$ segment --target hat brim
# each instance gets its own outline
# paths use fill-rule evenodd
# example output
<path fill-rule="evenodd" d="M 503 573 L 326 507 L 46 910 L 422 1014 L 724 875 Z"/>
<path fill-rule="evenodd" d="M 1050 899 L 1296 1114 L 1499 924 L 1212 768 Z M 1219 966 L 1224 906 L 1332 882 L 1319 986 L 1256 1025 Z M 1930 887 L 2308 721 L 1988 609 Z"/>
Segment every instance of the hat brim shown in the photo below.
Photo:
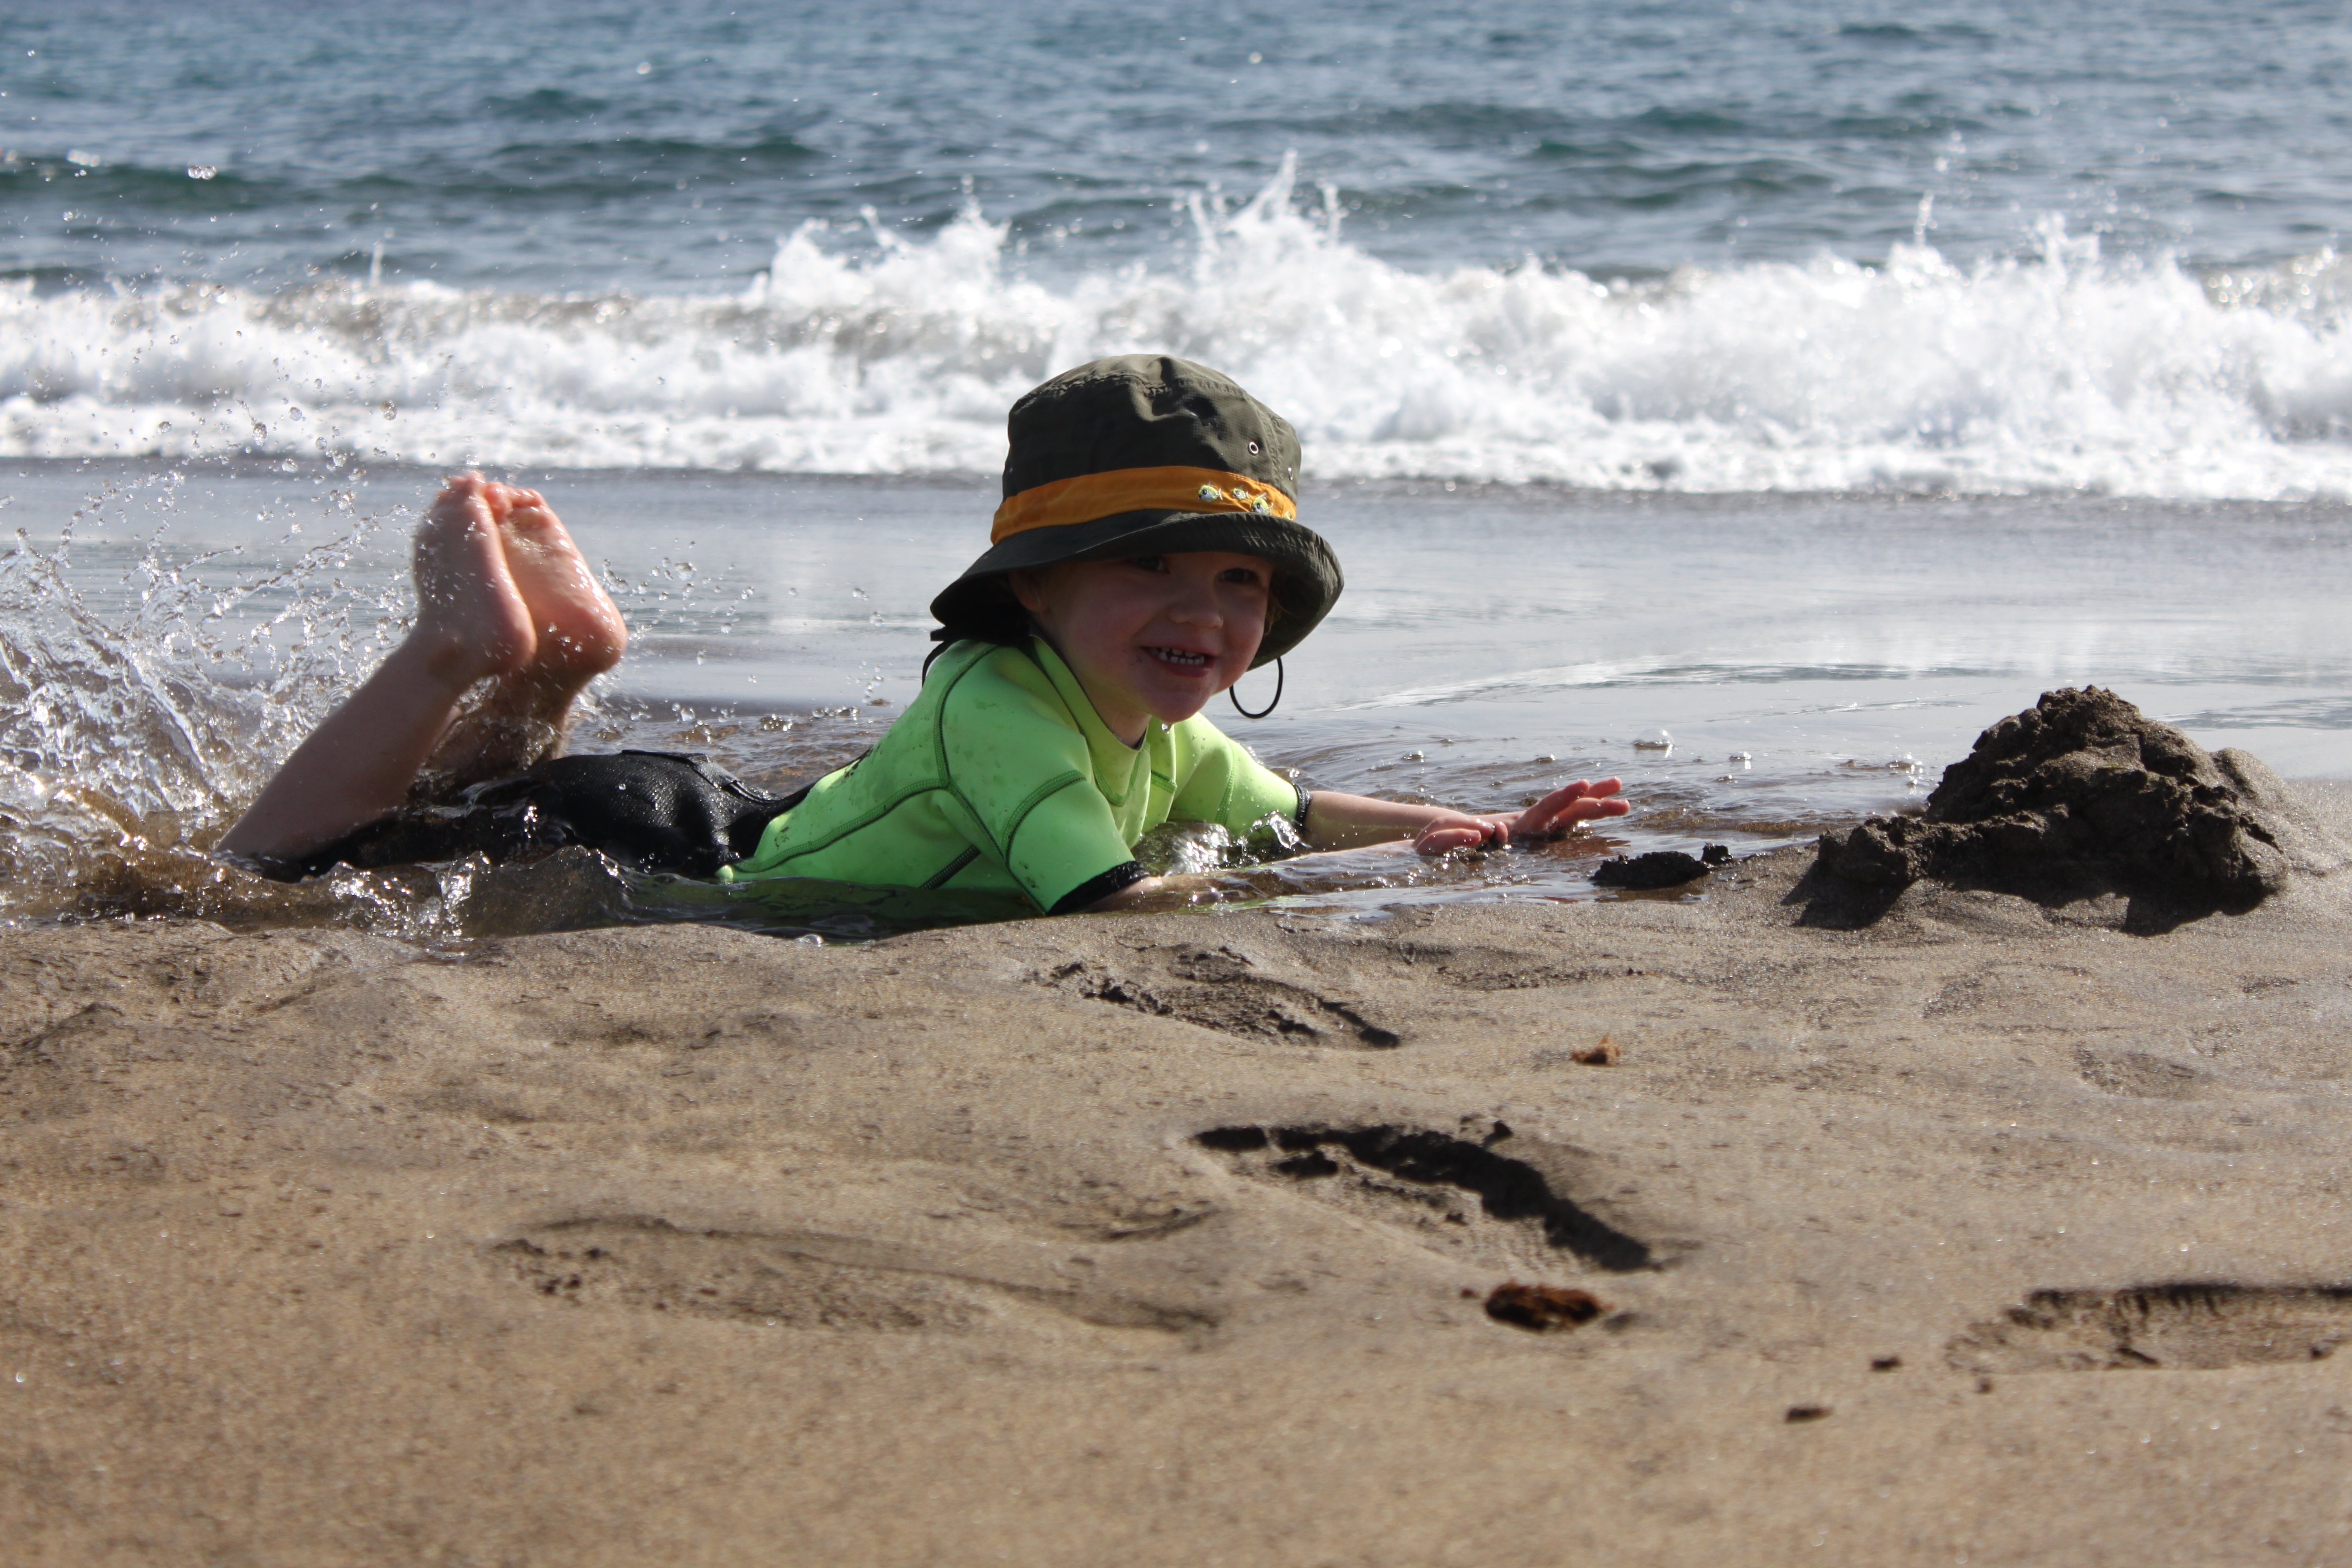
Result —
<path fill-rule="evenodd" d="M 1265 557 L 1274 567 L 1273 591 L 1282 611 L 1266 631 L 1251 668 L 1282 658 L 1308 635 L 1327 615 L 1345 584 L 1335 554 L 1321 536 L 1296 521 L 1263 514 L 1236 512 L 1199 513 L 1152 510 L 1126 512 L 1085 522 L 1024 531 L 992 546 L 931 602 L 931 615 L 950 628 L 983 620 L 990 605 L 1005 592 L 1002 580 L 1006 573 L 1062 563 L 1199 551 L 1230 552 Z"/>

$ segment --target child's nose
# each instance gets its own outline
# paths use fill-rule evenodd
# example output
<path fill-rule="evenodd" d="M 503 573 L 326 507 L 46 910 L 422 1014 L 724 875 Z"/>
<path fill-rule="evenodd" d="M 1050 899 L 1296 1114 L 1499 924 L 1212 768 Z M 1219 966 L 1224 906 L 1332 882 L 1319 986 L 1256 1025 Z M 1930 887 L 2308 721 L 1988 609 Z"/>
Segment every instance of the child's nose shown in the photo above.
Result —
<path fill-rule="evenodd" d="M 1187 625 L 1207 626 L 1221 625 L 1223 617 L 1217 595 L 1211 586 L 1194 584 L 1171 605 L 1170 612 L 1173 619 Z"/>
<path fill-rule="evenodd" d="M 1172 617 L 1177 623 L 1192 628 L 1203 630 L 1216 629 L 1222 626 L 1223 618 L 1213 601 L 1202 600 L 1193 602 L 1177 610 Z"/>

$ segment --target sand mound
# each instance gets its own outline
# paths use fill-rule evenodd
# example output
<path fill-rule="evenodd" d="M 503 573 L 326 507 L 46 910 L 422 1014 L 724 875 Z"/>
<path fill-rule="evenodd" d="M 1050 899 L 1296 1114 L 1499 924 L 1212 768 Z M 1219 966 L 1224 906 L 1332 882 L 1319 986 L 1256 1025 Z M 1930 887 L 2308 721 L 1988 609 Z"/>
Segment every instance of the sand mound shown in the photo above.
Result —
<path fill-rule="evenodd" d="M 2309 836 L 2286 816 L 2276 779 L 2257 761 L 2236 752 L 2207 752 L 2179 730 L 2150 719 L 2112 691 L 2087 687 L 2046 692 L 2033 708 L 2001 721 L 1980 734 L 1969 756 L 1949 767 L 1919 816 L 1873 817 L 1844 835 L 1823 836 L 1818 866 L 1825 875 L 1863 888 L 1895 890 L 1925 878 L 2057 898 L 2116 891 L 2221 908 L 2248 908 L 2284 887 L 2295 860 L 2286 848 Z"/>

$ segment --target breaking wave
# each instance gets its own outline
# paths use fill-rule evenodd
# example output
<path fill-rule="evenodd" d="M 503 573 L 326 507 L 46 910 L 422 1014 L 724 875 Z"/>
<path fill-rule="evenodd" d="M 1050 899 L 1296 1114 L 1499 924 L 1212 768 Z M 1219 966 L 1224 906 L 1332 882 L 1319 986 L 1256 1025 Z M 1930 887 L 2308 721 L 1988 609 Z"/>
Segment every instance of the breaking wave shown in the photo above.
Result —
<path fill-rule="evenodd" d="M 343 454 L 447 465 L 647 467 L 879 474 L 992 470 L 1002 460 L 1003 411 L 1016 394 L 1058 369 L 1105 353 L 1167 351 L 1223 367 L 1297 423 L 1314 479 L 1415 478 L 1691 490 L 2087 490 L 2180 499 L 2352 497 L 2352 265 L 2328 250 L 2275 268 L 2198 276 L 2163 258 L 2111 258 L 2050 219 L 2021 257 L 1958 268 L 1920 239 L 1868 266 L 1832 258 L 1611 281 L 1533 264 L 1420 274 L 1386 264 L 1344 240 L 1336 201 L 1301 199 L 1287 171 L 1245 205 L 1194 197 L 1190 237 L 1165 264 L 1034 281 L 1002 228 L 973 209 L 925 241 L 875 231 L 854 258 L 818 223 L 781 240 L 770 268 L 734 296 L 535 295 L 334 281 L 264 294 L 211 282 L 114 291 L 0 283 L 0 455 L 37 457 Z"/>

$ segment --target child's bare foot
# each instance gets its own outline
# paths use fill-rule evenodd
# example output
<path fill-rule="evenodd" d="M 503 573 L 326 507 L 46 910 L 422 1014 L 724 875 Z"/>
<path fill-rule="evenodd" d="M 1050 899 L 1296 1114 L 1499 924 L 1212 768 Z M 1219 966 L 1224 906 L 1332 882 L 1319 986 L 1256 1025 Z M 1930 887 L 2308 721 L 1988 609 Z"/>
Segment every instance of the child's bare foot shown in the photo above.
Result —
<path fill-rule="evenodd" d="M 506 585 L 523 630 L 522 656 L 483 671 L 494 677 L 469 694 L 417 773 L 416 789 L 428 798 L 486 778 L 520 771 L 560 752 L 572 719 L 572 704 L 591 679 L 619 659 L 627 641 L 626 626 L 555 514 L 538 493 L 468 477 L 453 482 L 445 495 L 478 500 L 493 520 L 498 582 Z"/>
<path fill-rule="evenodd" d="M 568 699 L 591 679 L 612 667 L 623 654 L 628 638 L 625 622 L 558 518 L 537 492 L 502 487 L 508 504 L 500 523 L 507 568 L 527 607 L 537 648 L 527 671 L 536 683 Z"/>
<path fill-rule="evenodd" d="M 500 487 L 470 474 L 451 479 L 436 499 L 416 535 L 413 555 L 420 610 L 415 634 L 433 672 L 460 689 L 482 679 L 509 673 L 530 665 L 539 647 L 530 609 L 510 570 L 499 527 Z"/>

